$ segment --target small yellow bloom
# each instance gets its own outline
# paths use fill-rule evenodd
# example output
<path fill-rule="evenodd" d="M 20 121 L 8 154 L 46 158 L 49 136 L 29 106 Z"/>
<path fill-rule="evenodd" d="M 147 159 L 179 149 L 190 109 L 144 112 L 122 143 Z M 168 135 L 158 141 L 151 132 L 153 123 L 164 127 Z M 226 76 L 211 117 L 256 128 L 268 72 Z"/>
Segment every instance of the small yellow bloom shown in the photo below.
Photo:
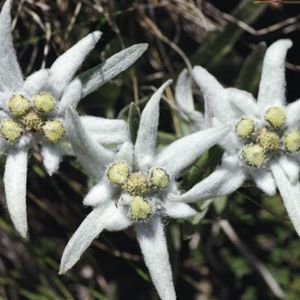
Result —
<path fill-rule="evenodd" d="M 34 108 L 39 112 L 43 113 L 47 113 L 51 112 L 54 108 L 56 103 L 54 98 L 51 94 L 44 92 L 43 92 L 33 97 Z"/>
<path fill-rule="evenodd" d="M 268 109 L 265 115 L 265 120 L 269 122 L 272 126 L 272 127 L 277 129 L 281 128 L 285 125 L 286 121 L 286 115 L 283 109 L 278 107 L 273 107 Z"/>
<path fill-rule="evenodd" d="M 151 205 L 141 197 L 136 196 L 138 197 L 133 197 L 130 203 L 130 215 L 133 221 L 145 221 L 150 217 L 152 212 Z"/>
<path fill-rule="evenodd" d="M 8 107 L 10 112 L 12 115 L 17 117 L 25 115 L 29 111 L 30 107 L 30 101 L 25 97 L 20 94 L 14 94 L 10 99 L 8 103 Z"/>
<path fill-rule="evenodd" d="M 56 120 L 49 120 L 51 121 L 47 121 L 42 127 L 43 132 L 45 136 L 50 142 L 55 143 L 61 140 L 63 137 L 65 133 L 65 130 L 63 125 L 60 121 Z"/>
<path fill-rule="evenodd" d="M 12 142 L 16 141 L 21 135 L 22 133 L 22 129 L 19 124 L 11 119 L 7 119 L 2 122 L 0 129 L 1 136 L 7 140 L 7 141 Z"/>

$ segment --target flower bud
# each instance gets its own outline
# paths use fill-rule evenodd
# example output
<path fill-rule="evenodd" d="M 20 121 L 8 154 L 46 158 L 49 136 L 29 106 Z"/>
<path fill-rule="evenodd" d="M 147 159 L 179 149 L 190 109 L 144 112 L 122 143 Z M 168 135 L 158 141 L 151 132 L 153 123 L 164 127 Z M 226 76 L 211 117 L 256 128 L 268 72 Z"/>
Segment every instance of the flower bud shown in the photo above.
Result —
<path fill-rule="evenodd" d="M 156 168 L 156 169 L 151 170 L 149 178 L 151 185 L 155 187 L 156 188 L 163 189 L 167 188 L 170 182 L 170 180 L 169 176 L 166 171 L 160 168 Z"/>
<path fill-rule="evenodd" d="M 56 103 L 54 98 L 51 94 L 44 92 L 43 92 L 33 97 L 34 108 L 39 112 L 43 113 L 47 113 L 51 112 L 54 108 Z"/>
<path fill-rule="evenodd" d="M 63 137 L 65 133 L 65 130 L 63 125 L 60 121 L 56 120 L 49 120 L 51 121 L 47 121 L 42 127 L 43 133 L 49 142 L 55 143 L 61 140 Z"/>
<path fill-rule="evenodd" d="M 271 107 L 273 108 L 269 108 L 265 114 L 265 120 L 269 122 L 273 128 L 277 129 L 281 128 L 285 125 L 286 119 L 286 115 L 283 109 L 278 107 Z"/>
<path fill-rule="evenodd" d="M 8 103 L 8 107 L 10 112 L 12 115 L 17 117 L 25 115 L 27 113 L 28 113 L 30 106 L 30 101 L 25 97 L 19 94 L 14 94 L 10 99 Z"/>
<path fill-rule="evenodd" d="M 123 185 L 127 179 L 129 175 L 129 168 L 126 162 L 122 161 L 118 161 L 120 162 L 113 163 L 109 168 L 107 172 L 107 174 L 109 181 L 115 184 Z"/>
<path fill-rule="evenodd" d="M 254 133 L 255 129 L 255 125 L 253 120 L 245 117 L 246 118 L 242 118 L 237 124 L 235 128 L 236 133 L 238 137 L 243 138 L 248 138 Z"/>
<path fill-rule="evenodd" d="M 139 221 L 145 221 L 150 217 L 152 212 L 151 205 L 141 197 L 137 196 L 138 197 L 133 197 L 130 203 L 130 215 L 132 220 L 136 222 Z"/>
<path fill-rule="evenodd" d="M 22 133 L 22 129 L 20 125 L 18 123 L 11 119 L 5 119 L 1 124 L 0 130 L 1 136 L 7 140 L 7 141 L 12 142 L 16 141 L 21 135 Z"/>
<path fill-rule="evenodd" d="M 285 148 L 288 152 L 293 153 L 295 153 L 299 151 L 300 149 L 300 133 L 298 130 L 294 130 L 285 134 L 284 138 L 284 142 Z"/>
<path fill-rule="evenodd" d="M 242 150 L 242 155 L 246 164 L 250 166 L 259 168 L 263 166 L 263 165 L 267 160 L 264 148 L 261 146 L 257 144 L 247 144 L 249 145 L 245 145 Z"/>

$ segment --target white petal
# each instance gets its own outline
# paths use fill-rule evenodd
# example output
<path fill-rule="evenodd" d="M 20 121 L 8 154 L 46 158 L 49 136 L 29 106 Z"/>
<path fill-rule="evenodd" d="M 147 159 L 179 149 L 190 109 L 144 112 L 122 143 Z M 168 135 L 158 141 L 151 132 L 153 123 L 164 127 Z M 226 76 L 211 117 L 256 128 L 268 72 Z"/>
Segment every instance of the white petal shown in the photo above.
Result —
<path fill-rule="evenodd" d="M 96 208 L 87 216 L 73 235 L 69 241 L 63 253 L 61 261 L 59 274 L 63 274 L 64 273 L 74 266 L 80 258 L 84 251 L 89 247 L 93 240 L 97 238 L 103 230 L 116 231 L 122 230 L 126 228 L 131 225 L 131 221 L 126 215 L 122 207 L 117 208 L 113 202 L 113 201 L 106 206 L 100 206 Z"/>
<path fill-rule="evenodd" d="M 0 92 L 0 109 L 6 111 L 4 112 L 8 112 L 8 101 L 11 97 L 11 93 L 4 92 Z M 4 116 L 7 117 L 9 116 Z M 1 117 L 2 119 L 2 116 Z"/>
<path fill-rule="evenodd" d="M 233 112 L 228 101 L 227 96 L 226 90 L 222 86 L 209 72 L 200 66 L 196 66 L 193 70 L 194 79 L 201 89 L 205 99 L 207 106 L 206 108 L 209 113 L 212 114 L 210 117 L 215 117 L 221 121 L 226 121 L 231 120 L 233 116 Z"/>
<path fill-rule="evenodd" d="M 148 48 L 148 44 L 137 44 L 125 49 L 109 58 L 101 64 L 86 72 L 80 75 L 80 79 L 82 80 L 83 84 L 82 98 L 83 98 L 97 89 L 108 81 L 116 76 L 131 66 Z"/>
<path fill-rule="evenodd" d="M 27 174 L 27 170 L 28 152 L 27 147 L 19 150 L 11 149 L 8 154 L 6 162 L 4 175 L 3 180 L 5 189 L 6 201 L 9 213 L 13 223 L 16 229 L 22 237 L 26 237 L 28 229 L 27 219 L 26 204 L 26 196 Z"/>
<path fill-rule="evenodd" d="M 251 93 L 234 88 L 227 88 L 226 91 L 228 95 L 228 99 L 232 106 L 235 111 L 236 109 L 236 116 L 237 118 L 244 115 L 247 116 L 256 116 L 260 113 L 258 109 L 257 104 L 254 98 Z"/>
<path fill-rule="evenodd" d="M 47 172 L 50 176 L 54 174 L 58 169 L 61 161 L 62 159 L 62 152 L 57 145 L 48 144 L 44 144 L 41 151 L 41 154 L 43 158 L 44 167 L 46 168 Z"/>
<path fill-rule="evenodd" d="M 8 0 L 4 4 L 0 16 L 0 56 L 1 54 L 0 63 L 0 84 L 1 90 L 6 91 L 14 91 L 18 90 L 22 87 L 23 83 L 23 78 L 13 45 L 11 31 L 11 7 L 12 1 Z"/>
<path fill-rule="evenodd" d="M 71 48 L 59 57 L 53 64 L 50 69 L 51 75 L 50 83 L 53 89 L 53 92 L 58 99 L 63 90 L 72 79 L 74 75 L 81 65 L 85 59 L 88 54 L 93 50 L 99 40 L 101 36 L 101 32 L 95 31 L 82 39 L 76 44 Z"/>
<path fill-rule="evenodd" d="M 238 166 L 237 158 L 232 157 L 228 157 L 217 170 L 200 182 L 188 191 L 181 195 L 170 195 L 169 199 L 174 201 L 190 203 L 195 202 L 200 200 L 204 200 L 227 195 L 231 194 L 235 191 L 242 185 L 246 178 L 246 175 L 243 169 Z"/>
<path fill-rule="evenodd" d="M 176 178 L 177 175 L 186 168 L 190 166 L 197 159 L 207 150 L 216 144 L 225 137 L 229 129 L 228 127 L 223 126 L 200 131 L 184 137 L 175 141 L 161 151 L 158 155 L 154 162 L 155 166 L 165 169 L 171 178 Z"/>
<path fill-rule="evenodd" d="M 111 144 L 120 144 L 130 140 L 129 135 L 127 123 L 123 120 L 111 119 L 107 119 L 98 117 L 86 116 L 81 117 L 82 123 L 84 127 L 93 137 L 102 144 L 108 145 Z"/>
<path fill-rule="evenodd" d="M 286 209 L 295 229 L 300 237 L 300 200 L 299 202 L 300 196 L 300 186 L 299 182 L 295 183 L 291 183 L 287 176 L 279 165 L 275 163 L 271 167 L 272 172 L 276 182 L 278 188 L 283 200 Z"/>
<path fill-rule="evenodd" d="M 82 84 L 80 80 L 79 79 L 75 79 L 69 84 L 68 85 L 65 89 L 60 102 L 59 101 L 59 106 L 58 113 L 61 114 L 65 113 L 66 109 L 68 109 L 72 107 L 75 108 L 77 107 L 78 103 L 81 99 Z"/>
<path fill-rule="evenodd" d="M 287 125 L 291 127 L 297 126 L 300 119 L 300 99 L 298 99 L 298 100 L 291 103 L 292 104 L 287 105 L 286 109 Z"/>
<path fill-rule="evenodd" d="M 159 120 L 159 106 L 162 95 L 166 87 L 171 84 L 172 80 L 168 80 L 156 91 L 150 99 L 142 112 L 136 141 L 135 146 L 135 154 L 138 166 L 141 171 L 148 169 L 154 156 L 156 147 L 157 137 L 158 124 Z"/>
<path fill-rule="evenodd" d="M 133 146 L 131 142 L 126 142 L 122 144 L 118 152 L 115 157 L 115 161 L 122 160 L 126 161 L 128 164 L 130 168 L 133 164 L 133 160 L 134 152 Z"/>
<path fill-rule="evenodd" d="M 97 177 L 102 176 L 104 172 L 107 165 L 112 161 L 113 157 L 113 153 L 102 146 L 91 138 L 82 125 L 80 118 L 74 110 L 71 109 L 66 112 L 65 124 L 66 130 L 66 134 L 68 138 L 72 145 L 74 151 L 78 159 L 84 168 L 91 174 Z"/>
<path fill-rule="evenodd" d="M 87 206 L 92 206 L 94 207 L 112 199 L 113 190 L 112 188 L 112 184 L 105 179 L 107 178 L 104 178 L 96 185 L 90 190 L 86 196 L 83 201 L 83 204 Z"/>
<path fill-rule="evenodd" d="M 145 263 L 148 268 L 153 282 L 161 299 L 164 300 L 175 300 L 176 296 L 173 282 L 172 277 L 172 273 L 169 258 L 166 239 L 163 225 L 160 219 L 154 216 L 150 221 L 145 224 L 136 224 L 135 228 L 139 244 L 144 257 Z"/>
<path fill-rule="evenodd" d="M 269 170 L 260 169 L 262 170 L 257 169 L 259 170 L 251 170 L 252 175 L 255 182 L 258 188 L 259 188 L 264 192 L 269 195 L 274 195 L 276 192 L 276 183 L 270 171 L 269 173 Z"/>
<path fill-rule="evenodd" d="M 43 69 L 34 73 L 28 77 L 25 81 L 23 86 L 22 91 L 26 96 L 31 97 L 35 94 L 46 90 L 50 74 L 49 70 L 45 69 Z"/>
<path fill-rule="evenodd" d="M 278 162 L 288 178 L 293 183 L 297 182 L 299 179 L 299 166 L 295 158 L 294 160 L 293 158 L 286 155 L 282 155 L 278 160 Z"/>
<path fill-rule="evenodd" d="M 264 59 L 262 72 L 259 90 L 258 97 L 258 103 L 262 110 L 269 106 L 280 106 L 284 105 L 286 101 L 285 96 L 285 89 L 286 85 L 285 74 L 285 62 L 286 56 L 288 49 L 292 46 L 292 42 L 286 39 L 282 39 L 274 43 L 268 48 Z"/>
<path fill-rule="evenodd" d="M 181 110 L 185 113 L 187 112 L 191 112 L 195 111 L 193 95 L 192 90 L 192 79 L 187 69 L 184 69 L 180 74 L 177 81 L 175 88 L 175 97 L 176 103 L 180 110 Z"/>
<path fill-rule="evenodd" d="M 194 216 L 197 212 L 192 208 L 188 205 L 184 203 L 180 203 L 172 202 L 167 200 L 164 205 L 165 209 L 165 214 L 170 217 L 173 218 L 188 218 Z"/>

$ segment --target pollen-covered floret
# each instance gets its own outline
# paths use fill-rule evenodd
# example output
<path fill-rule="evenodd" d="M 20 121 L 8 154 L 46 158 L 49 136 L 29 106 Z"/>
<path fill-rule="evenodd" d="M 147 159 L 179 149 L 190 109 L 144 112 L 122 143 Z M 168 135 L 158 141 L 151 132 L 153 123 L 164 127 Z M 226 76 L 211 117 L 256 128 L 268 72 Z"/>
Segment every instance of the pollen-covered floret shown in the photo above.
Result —
<path fill-rule="evenodd" d="M 134 196 L 142 196 L 149 192 L 149 187 L 147 179 L 142 173 L 134 173 L 130 175 L 123 185 L 122 188 L 131 195 Z"/>
<path fill-rule="evenodd" d="M 244 146 L 242 150 L 242 155 L 244 160 L 246 164 L 253 167 L 257 167 L 257 168 L 261 167 L 265 164 L 267 160 L 265 150 L 263 147 L 257 144 L 248 144 Z"/>
<path fill-rule="evenodd" d="M 42 127 L 43 133 L 49 142 L 55 143 L 61 140 L 63 137 L 65 133 L 65 130 L 63 125 L 60 121 L 56 120 L 52 120 L 45 122 L 45 123 Z"/>
<path fill-rule="evenodd" d="M 17 117 L 25 115 L 29 111 L 30 107 L 30 101 L 24 96 L 20 94 L 14 94 L 10 99 L 8 103 L 8 107 L 10 112 L 12 115 Z"/>
<path fill-rule="evenodd" d="M 21 122 L 26 130 L 29 131 L 40 131 L 43 124 L 43 122 L 41 118 L 37 113 L 33 112 L 30 112 L 21 118 Z"/>
<path fill-rule="evenodd" d="M 254 133 L 255 129 L 255 125 L 253 120 L 249 118 L 245 117 L 238 122 L 235 128 L 236 134 L 241 138 L 248 138 Z"/>
<path fill-rule="evenodd" d="M 54 97 L 50 94 L 45 92 L 43 92 L 33 97 L 33 104 L 35 109 L 39 112 L 43 113 L 47 113 L 52 112 L 55 106 L 55 101 Z"/>
<path fill-rule="evenodd" d="M 277 129 L 281 128 L 285 125 L 286 121 L 286 115 L 283 109 L 279 107 L 270 107 L 265 114 L 265 120 L 269 122 L 272 127 Z"/>
<path fill-rule="evenodd" d="M 122 161 L 118 161 L 120 162 L 113 163 L 108 169 L 107 174 L 108 178 L 112 183 L 121 185 L 125 183 L 125 182 L 129 176 L 129 172 L 130 172 L 129 168 L 126 162 Z"/>
<path fill-rule="evenodd" d="M 150 203 L 144 200 L 144 198 L 137 196 L 135 197 L 133 197 L 130 203 L 130 216 L 132 220 L 136 222 L 139 221 L 145 221 L 151 216 L 152 210 Z"/>
<path fill-rule="evenodd" d="M 258 135 L 257 139 L 257 143 L 261 145 L 266 151 L 275 151 L 279 150 L 280 146 L 280 138 L 278 134 L 276 132 L 268 130 L 269 129 L 263 128 Z"/>
<path fill-rule="evenodd" d="M 19 125 L 18 123 L 11 119 L 7 119 L 3 121 L 0 128 L 1 136 L 7 140 L 7 141 L 12 142 L 16 141 L 21 135 L 22 133 L 22 129 Z"/>
<path fill-rule="evenodd" d="M 163 189 L 167 188 L 170 182 L 170 180 L 169 176 L 166 171 L 160 168 L 155 168 L 150 171 L 149 178 L 151 185 L 156 188 Z"/>
<path fill-rule="evenodd" d="M 294 130 L 285 134 L 284 138 L 284 142 L 285 148 L 288 152 L 293 153 L 295 153 L 299 151 L 300 149 L 300 133 L 298 130 Z"/>

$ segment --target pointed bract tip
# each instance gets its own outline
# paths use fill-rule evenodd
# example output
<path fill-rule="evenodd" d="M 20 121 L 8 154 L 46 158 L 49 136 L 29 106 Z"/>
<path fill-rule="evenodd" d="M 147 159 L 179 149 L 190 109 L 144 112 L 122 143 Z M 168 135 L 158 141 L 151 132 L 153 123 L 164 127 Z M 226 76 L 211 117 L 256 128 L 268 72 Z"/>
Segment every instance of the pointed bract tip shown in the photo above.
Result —
<path fill-rule="evenodd" d="M 95 31 L 91 33 L 93 36 L 97 41 L 98 42 L 102 35 L 102 32 L 100 31 Z"/>

